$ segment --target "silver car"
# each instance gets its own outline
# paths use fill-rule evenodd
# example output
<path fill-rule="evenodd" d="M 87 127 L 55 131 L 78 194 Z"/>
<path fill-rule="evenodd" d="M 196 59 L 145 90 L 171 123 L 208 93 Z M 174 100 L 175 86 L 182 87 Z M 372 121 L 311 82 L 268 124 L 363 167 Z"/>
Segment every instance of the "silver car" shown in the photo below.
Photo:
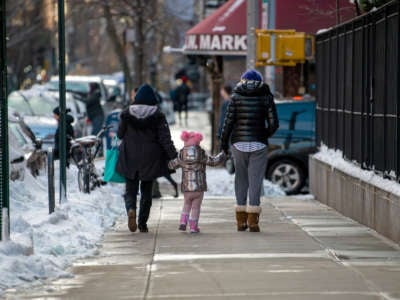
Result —
<path fill-rule="evenodd" d="M 8 97 L 8 107 L 15 110 L 18 114 L 30 128 L 33 132 L 36 138 L 42 141 L 44 150 L 51 146 L 52 148 L 54 145 L 54 136 L 58 125 L 53 116 L 53 109 L 59 104 L 53 99 L 44 95 L 27 91 L 14 91 Z"/>

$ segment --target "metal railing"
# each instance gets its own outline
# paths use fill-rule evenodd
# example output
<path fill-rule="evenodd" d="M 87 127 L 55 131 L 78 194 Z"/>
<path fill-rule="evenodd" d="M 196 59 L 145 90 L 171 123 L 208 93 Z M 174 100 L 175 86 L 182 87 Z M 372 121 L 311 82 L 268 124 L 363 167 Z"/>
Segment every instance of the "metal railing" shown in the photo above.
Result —
<path fill-rule="evenodd" d="M 317 142 L 325 144 L 330 148 L 342 150 L 344 158 L 359 164 L 363 168 L 373 170 L 393 179 L 400 180 L 400 124 L 399 120 L 400 112 L 400 73 L 399 69 L 400 59 L 400 19 L 400 0 L 395 0 L 377 10 L 317 35 L 316 42 L 317 82 Z"/>

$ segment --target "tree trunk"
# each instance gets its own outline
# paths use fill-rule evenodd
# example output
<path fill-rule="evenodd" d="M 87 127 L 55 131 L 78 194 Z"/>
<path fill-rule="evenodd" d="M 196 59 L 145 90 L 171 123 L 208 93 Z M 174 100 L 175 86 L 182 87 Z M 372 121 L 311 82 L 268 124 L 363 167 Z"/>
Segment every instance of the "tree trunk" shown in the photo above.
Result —
<path fill-rule="evenodd" d="M 217 154 L 219 146 L 219 142 L 217 139 L 217 135 L 219 126 L 220 110 L 221 103 L 220 98 L 220 91 L 223 78 L 223 60 L 222 56 L 213 56 L 214 67 L 211 71 L 212 87 L 212 106 L 213 110 L 212 114 L 211 143 L 212 153 Z"/>
<path fill-rule="evenodd" d="M 106 28 L 108 35 L 111 40 L 114 47 L 115 52 L 119 60 L 124 74 L 125 82 L 125 93 L 129 93 L 133 86 L 130 71 L 128 60 L 125 51 L 124 46 L 121 42 L 118 36 L 117 31 L 113 22 L 113 21 L 109 5 L 105 1 L 103 5 L 104 14 L 106 21 Z"/>

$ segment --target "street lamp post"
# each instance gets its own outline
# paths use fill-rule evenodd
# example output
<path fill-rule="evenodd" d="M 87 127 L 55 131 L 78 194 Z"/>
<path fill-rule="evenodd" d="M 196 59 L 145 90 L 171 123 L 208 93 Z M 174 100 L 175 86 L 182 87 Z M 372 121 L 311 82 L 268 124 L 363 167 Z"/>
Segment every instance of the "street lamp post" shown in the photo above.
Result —
<path fill-rule="evenodd" d="M 255 68 L 256 58 L 256 38 L 255 31 L 258 27 L 259 19 L 259 1 L 247 1 L 247 58 L 246 65 L 248 69 Z"/>
<path fill-rule="evenodd" d="M 66 104 L 65 95 L 66 91 L 65 82 L 65 28 L 64 3 L 64 0 L 58 0 L 58 27 L 59 49 L 59 101 L 60 117 L 59 148 L 60 170 L 60 203 L 66 201 Z"/>
<path fill-rule="evenodd" d="M 9 237 L 9 166 L 8 132 L 8 114 L 7 91 L 7 57 L 6 53 L 7 49 L 6 44 L 7 44 L 6 29 L 6 5 L 5 0 L 0 0 L 0 21 L 1 25 L 0 34 L 0 39 L 1 43 L 0 48 L 0 93 L 0 133 L 1 145 L 0 152 L 1 156 L 0 175 L 0 240 L 7 240 Z"/>

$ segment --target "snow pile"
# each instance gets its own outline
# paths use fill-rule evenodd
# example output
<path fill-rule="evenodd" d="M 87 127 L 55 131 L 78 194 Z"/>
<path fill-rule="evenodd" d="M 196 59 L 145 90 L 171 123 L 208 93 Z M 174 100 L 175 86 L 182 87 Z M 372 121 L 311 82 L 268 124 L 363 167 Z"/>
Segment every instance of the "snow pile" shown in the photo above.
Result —
<path fill-rule="evenodd" d="M 345 160 L 343 157 L 342 151 L 330 149 L 326 146 L 322 145 L 318 153 L 314 154 L 314 158 L 331 165 L 331 167 L 339 170 L 347 174 L 377 187 L 390 193 L 400 196 L 400 185 L 393 180 L 385 179 L 371 171 L 364 170 L 354 164 L 350 162 Z"/>
<path fill-rule="evenodd" d="M 122 199 L 123 185 L 107 185 L 97 189 L 90 194 L 83 194 L 78 191 L 77 182 L 77 168 L 71 167 L 67 174 L 67 202 L 58 206 L 58 198 L 56 194 L 56 210 L 52 215 L 48 214 L 47 175 L 35 179 L 27 171 L 24 182 L 18 181 L 10 183 L 10 224 L 11 240 L 0 244 L 0 295 L 3 290 L 9 287 L 23 285 L 38 279 L 55 278 L 70 276 L 65 270 L 74 260 L 96 254 L 98 244 L 105 230 L 113 225 L 116 219 L 124 213 L 124 208 Z M 58 189 L 58 182 L 56 182 L 55 188 Z"/>

